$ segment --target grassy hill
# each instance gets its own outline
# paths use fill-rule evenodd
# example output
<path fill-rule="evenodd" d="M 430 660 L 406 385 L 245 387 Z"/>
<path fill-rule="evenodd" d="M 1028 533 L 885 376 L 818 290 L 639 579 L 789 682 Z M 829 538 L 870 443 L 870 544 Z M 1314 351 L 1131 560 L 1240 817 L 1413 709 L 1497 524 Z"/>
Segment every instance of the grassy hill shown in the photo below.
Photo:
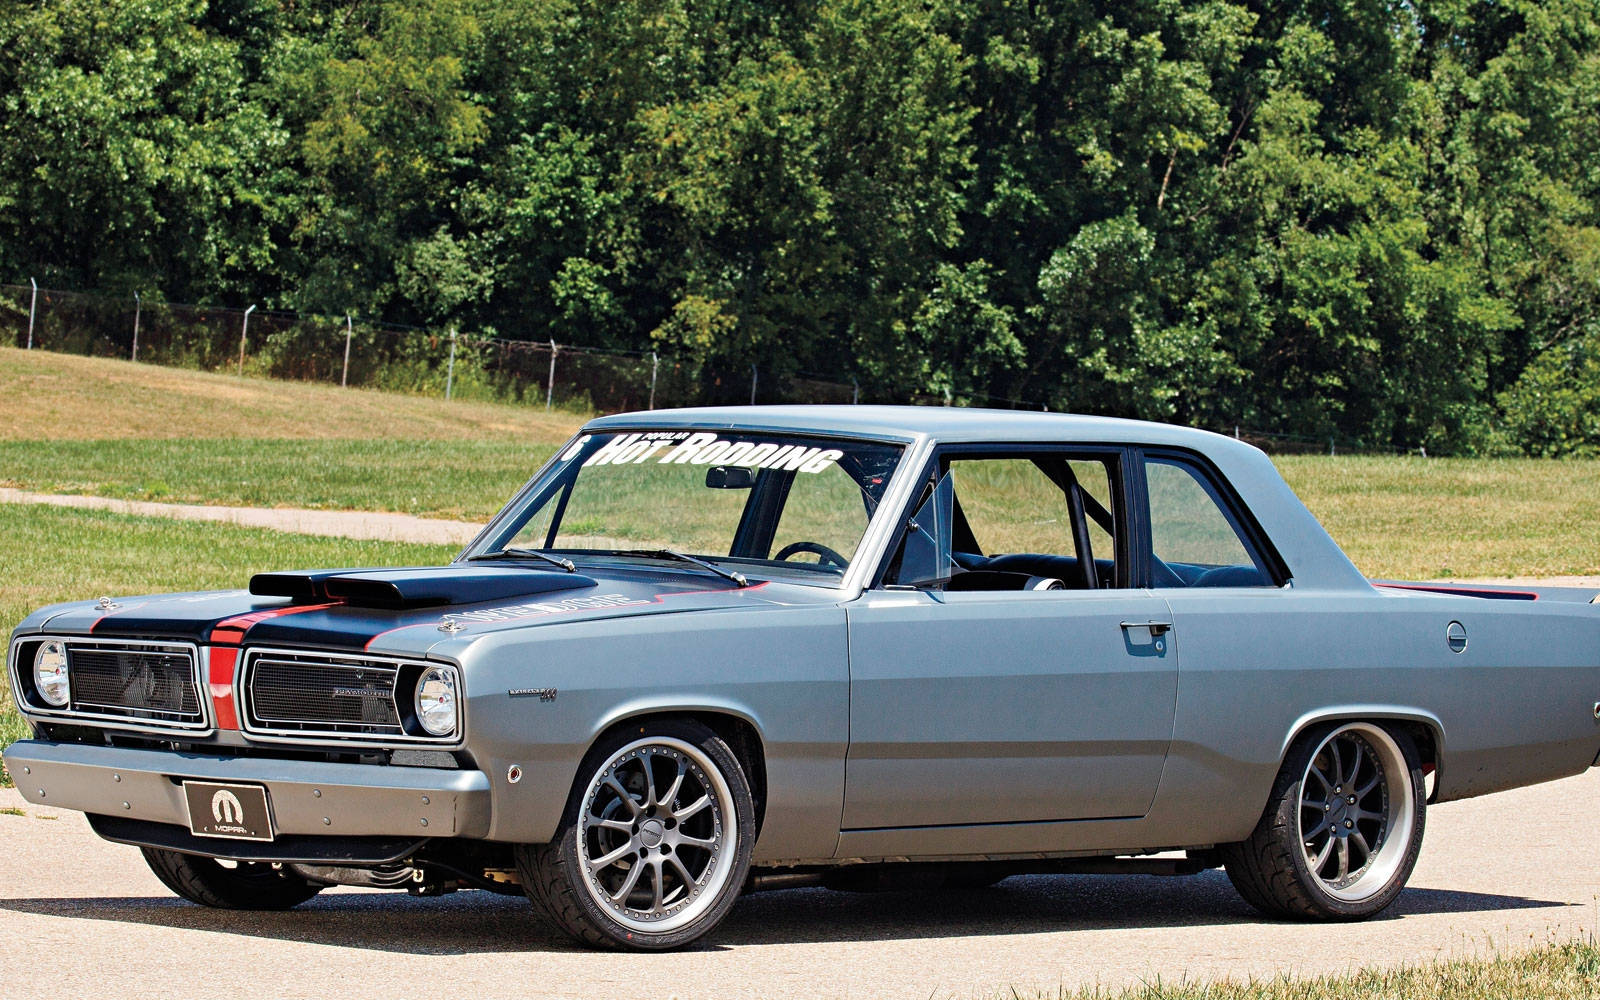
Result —
<path fill-rule="evenodd" d="M 393 511 L 478 521 L 489 517 L 582 420 L 579 415 L 511 405 L 452 401 L 313 384 L 247 379 L 106 360 L 0 348 L 0 485 L 50 492 L 181 502 Z M 1426 578 L 1600 573 L 1600 461 L 1425 459 L 1414 457 L 1283 457 L 1277 462 L 1287 479 L 1363 571 L 1375 576 Z"/>

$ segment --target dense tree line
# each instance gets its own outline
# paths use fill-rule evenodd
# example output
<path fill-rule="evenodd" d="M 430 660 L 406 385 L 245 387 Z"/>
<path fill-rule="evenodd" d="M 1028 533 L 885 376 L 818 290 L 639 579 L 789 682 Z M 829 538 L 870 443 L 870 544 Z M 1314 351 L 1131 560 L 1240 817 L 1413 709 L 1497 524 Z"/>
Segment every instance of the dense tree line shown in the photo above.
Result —
<path fill-rule="evenodd" d="M 1330 435 L 1433 451 L 1578 452 L 1600 443 L 1600 0 L 1232 2 L 1228 0 L 56 0 L 0 0 L 0 277 L 180 301 L 263 304 L 541 340 L 677 352 L 708 366 L 855 377 L 879 395 L 976 393 L 1046 401 L 1054 408 Z"/>

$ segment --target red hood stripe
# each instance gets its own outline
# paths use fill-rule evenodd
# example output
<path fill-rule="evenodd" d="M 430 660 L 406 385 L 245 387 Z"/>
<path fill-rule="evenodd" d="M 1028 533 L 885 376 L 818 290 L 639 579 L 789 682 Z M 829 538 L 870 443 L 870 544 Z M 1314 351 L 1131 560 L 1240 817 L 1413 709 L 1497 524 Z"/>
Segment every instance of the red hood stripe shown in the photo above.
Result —
<path fill-rule="evenodd" d="M 214 626 L 209 636 L 209 642 L 239 645 L 250 628 L 262 621 L 288 615 L 340 606 L 344 603 L 337 601 L 314 605 L 296 605 L 259 611 L 223 620 Z"/>

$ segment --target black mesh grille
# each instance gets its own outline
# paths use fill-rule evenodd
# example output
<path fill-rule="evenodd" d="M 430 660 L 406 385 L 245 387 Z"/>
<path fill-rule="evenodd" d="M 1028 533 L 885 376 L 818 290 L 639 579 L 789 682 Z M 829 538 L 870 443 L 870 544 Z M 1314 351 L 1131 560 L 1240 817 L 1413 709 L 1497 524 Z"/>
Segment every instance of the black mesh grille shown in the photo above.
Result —
<path fill-rule="evenodd" d="M 184 651 L 114 647 L 90 647 L 68 644 L 72 709 L 79 711 L 177 723 L 201 723 L 204 718 L 200 705 L 191 653 Z"/>
<path fill-rule="evenodd" d="M 249 672 L 249 717 L 256 726 L 263 729 L 377 735 L 401 735 L 403 731 L 393 695 L 396 667 L 370 662 L 343 664 L 263 656 L 253 660 Z"/>

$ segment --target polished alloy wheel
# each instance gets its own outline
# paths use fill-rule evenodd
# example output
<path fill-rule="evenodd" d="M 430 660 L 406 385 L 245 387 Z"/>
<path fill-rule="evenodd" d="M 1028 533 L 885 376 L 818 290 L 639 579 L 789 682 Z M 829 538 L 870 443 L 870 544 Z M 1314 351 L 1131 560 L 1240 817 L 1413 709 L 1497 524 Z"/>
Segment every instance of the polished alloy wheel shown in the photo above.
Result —
<path fill-rule="evenodd" d="M 577 831 L 578 854 L 588 895 L 619 924 L 638 931 L 663 932 L 686 925 L 714 905 L 733 868 L 730 849 L 740 836 L 732 794 L 719 769 L 694 745 L 672 737 L 654 735 L 621 747 L 596 773 L 584 793 Z"/>
<path fill-rule="evenodd" d="M 1322 890 L 1337 899 L 1354 902 L 1370 897 L 1386 888 L 1407 855 L 1416 818 L 1416 805 L 1408 764 L 1398 745 L 1384 729 L 1369 724 L 1353 723 L 1329 732 L 1311 756 L 1300 781 L 1299 836 L 1307 869 Z"/>

